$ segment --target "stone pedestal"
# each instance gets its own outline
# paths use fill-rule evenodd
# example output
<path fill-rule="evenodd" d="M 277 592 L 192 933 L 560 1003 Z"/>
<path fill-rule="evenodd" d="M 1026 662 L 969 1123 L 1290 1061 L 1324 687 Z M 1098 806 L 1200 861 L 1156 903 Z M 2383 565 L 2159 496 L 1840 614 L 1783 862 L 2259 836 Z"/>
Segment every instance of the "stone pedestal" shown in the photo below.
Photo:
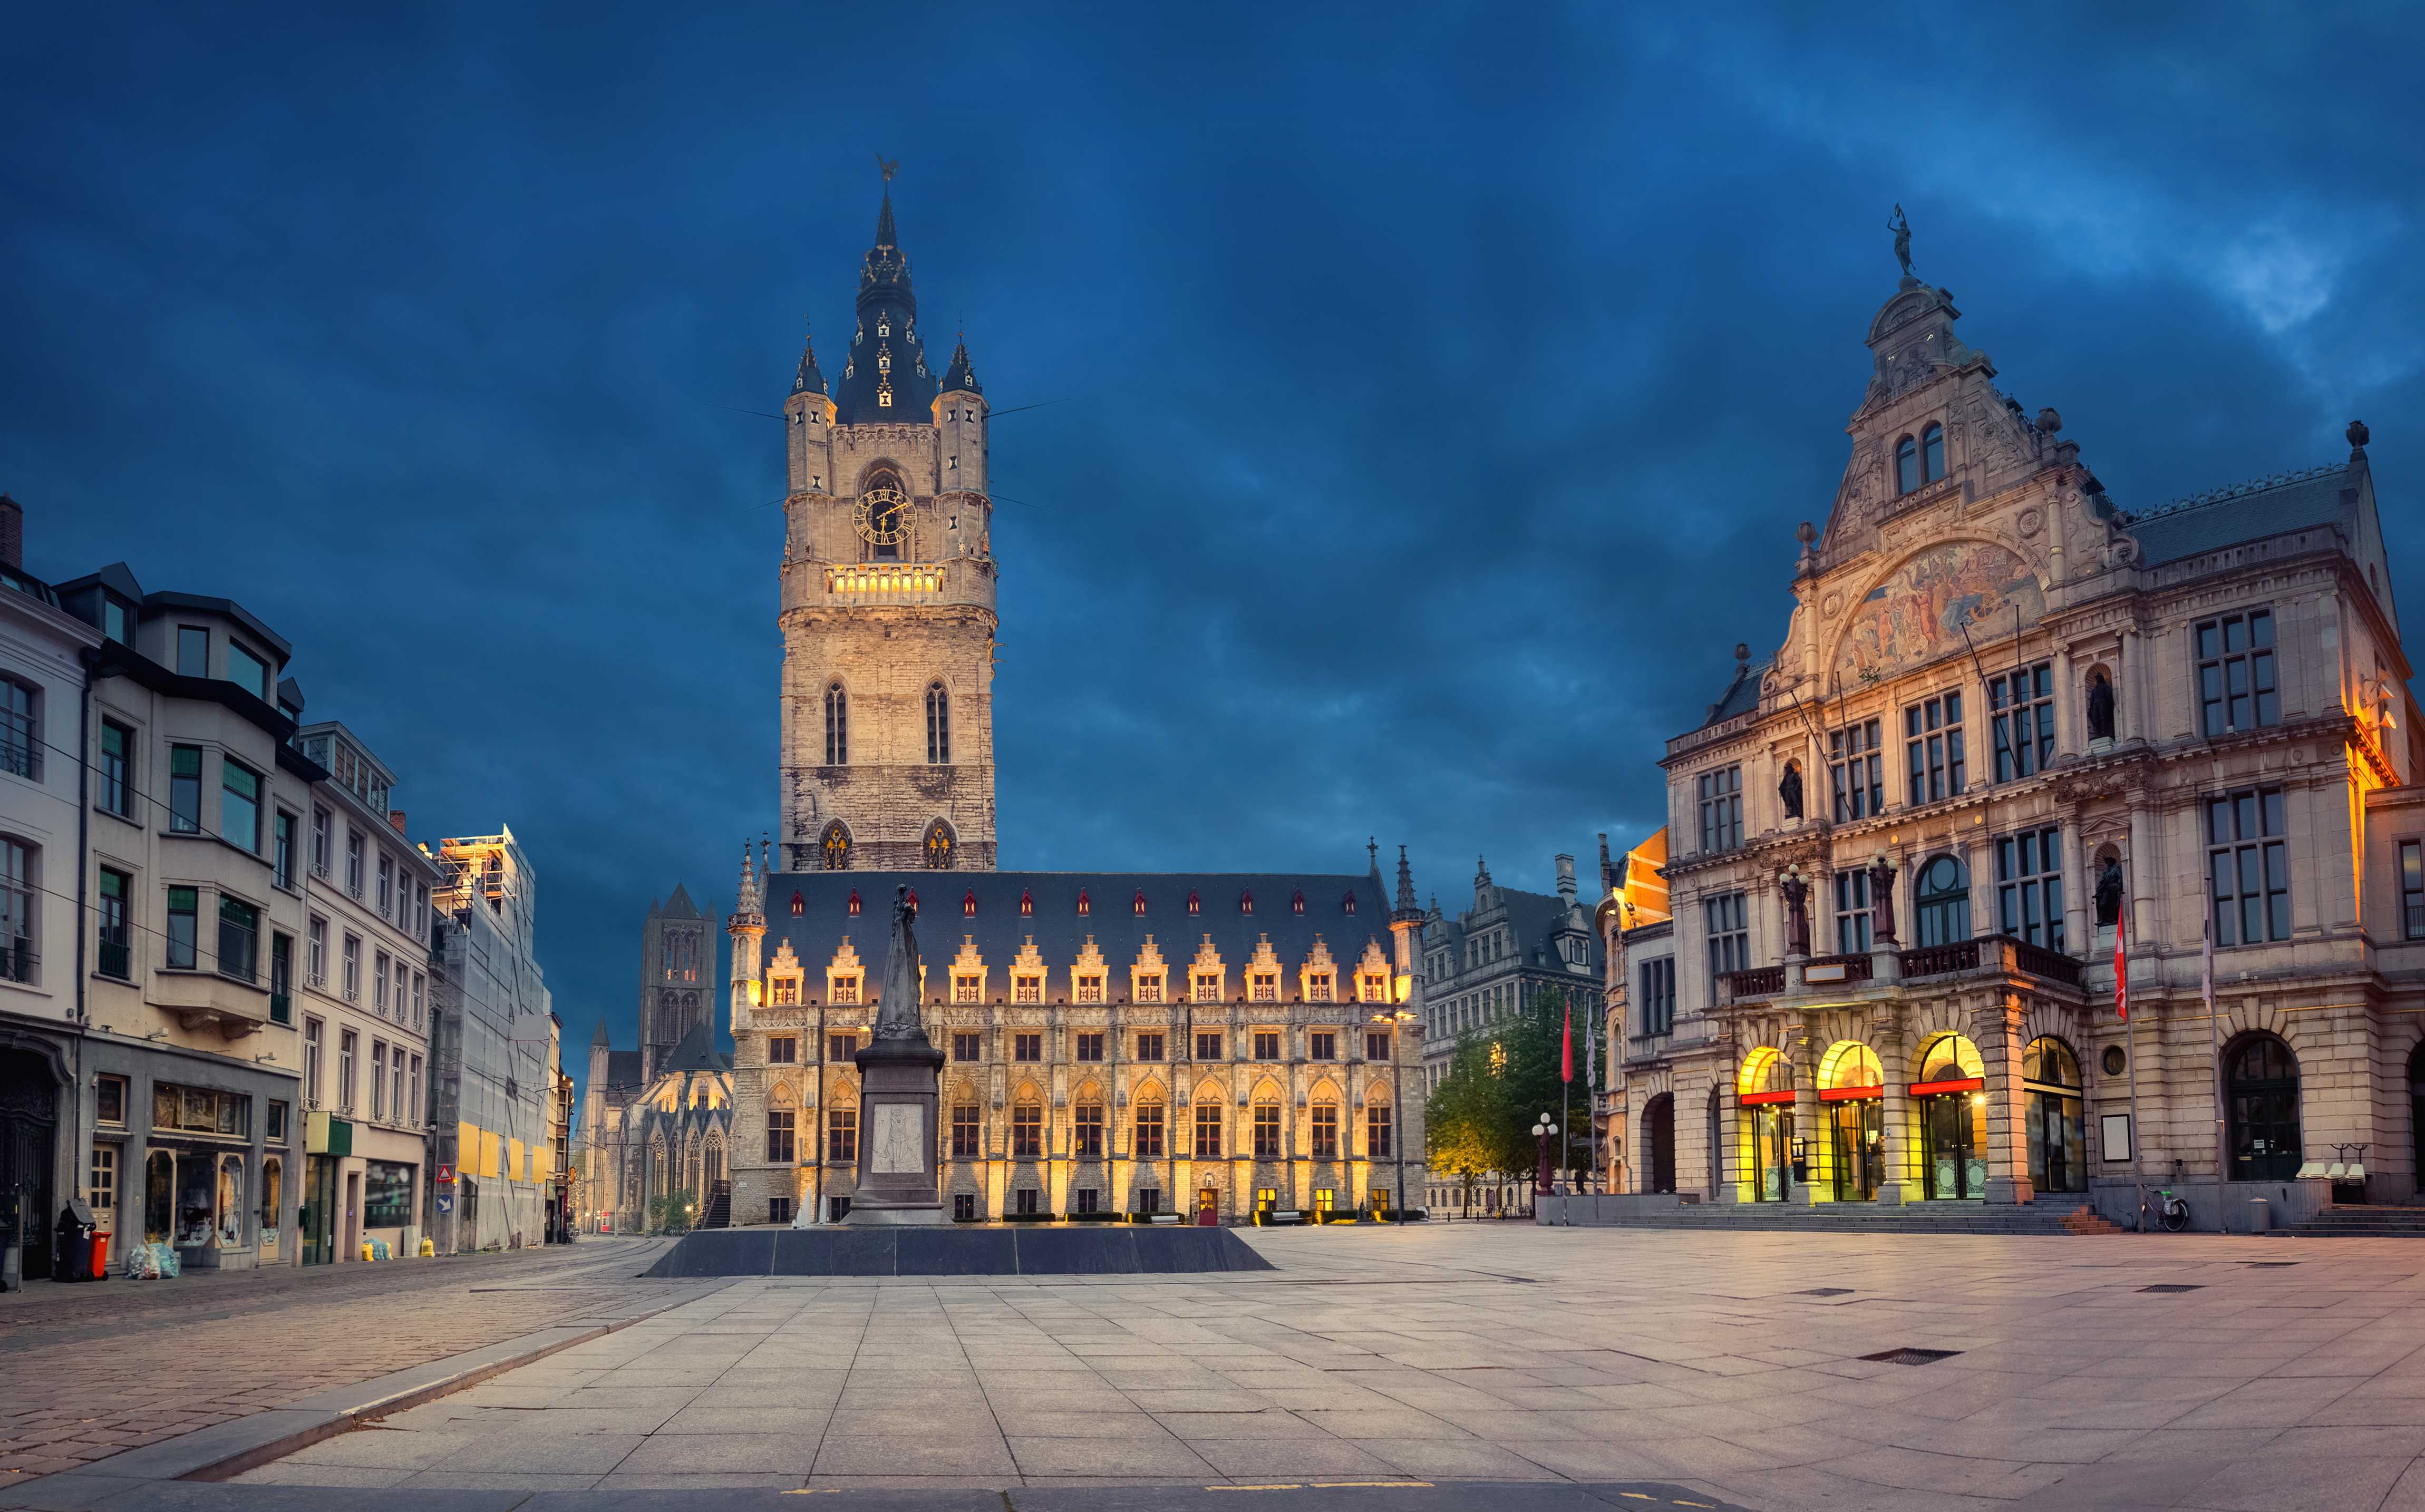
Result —
<path fill-rule="evenodd" d="M 947 1221 L 940 1207 L 938 1173 L 939 1071 L 946 1058 L 919 1029 L 910 1037 L 876 1040 L 853 1057 L 861 1075 L 860 1134 L 856 1192 L 845 1222 L 855 1226 L 939 1225 Z"/>

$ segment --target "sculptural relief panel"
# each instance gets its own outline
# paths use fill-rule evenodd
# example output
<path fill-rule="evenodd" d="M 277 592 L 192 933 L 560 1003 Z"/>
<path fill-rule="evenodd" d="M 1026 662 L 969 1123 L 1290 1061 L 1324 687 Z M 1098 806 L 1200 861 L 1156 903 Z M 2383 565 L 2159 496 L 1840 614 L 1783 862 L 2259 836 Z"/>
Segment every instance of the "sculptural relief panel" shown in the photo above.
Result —
<path fill-rule="evenodd" d="M 1991 542 L 1953 542 L 1923 550 L 1903 562 L 1854 606 L 1839 644 L 1834 669 L 1840 679 L 1875 680 L 1962 650 L 1965 627 L 1985 621 L 2009 622 L 2016 608 L 2024 622 L 2033 622 L 2045 613 L 2044 593 L 2034 573 L 2018 555 Z"/>

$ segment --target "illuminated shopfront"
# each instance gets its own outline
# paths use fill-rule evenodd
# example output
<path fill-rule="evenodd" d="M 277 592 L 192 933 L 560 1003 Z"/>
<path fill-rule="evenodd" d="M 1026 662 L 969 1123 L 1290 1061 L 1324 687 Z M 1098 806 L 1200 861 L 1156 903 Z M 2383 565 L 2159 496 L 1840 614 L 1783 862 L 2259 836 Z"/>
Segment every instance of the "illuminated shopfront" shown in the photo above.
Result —
<path fill-rule="evenodd" d="M 1792 1162 L 1794 1151 L 1793 1082 L 1792 1066 L 1777 1050 L 1762 1047 L 1748 1057 L 1740 1075 L 1738 1100 L 1742 1107 L 1742 1170 L 1745 1174 L 1748 1199 L 1757 1202 L 1786 1202 L 1797 1178 Z"/>
<path fill-rule="evenodd" d="M 1835 1201 L 1874 1201 L 1885 1177 L 1885 1128 L 1883 1074 L 1877 1056 L 1867 1045 L 1845 1041 L 1831 1048 L 1821 1064 L 1819 1095 L 1828 1122 L 1827 1154 L 1831 1193 Z"/>
<path fill-rule="evenodd" d="M 1920 1078 L 1909 1087 L 1922 1136 L 1921 1179 L 1923 1196 L 1930 1200 L 1981 1200 L 1984 1197 L 1987 1176 L 1987 1131 L 1984 1064 L 1974 1042 L 1961 1035 L 1943 1035 L 1922 1048 Z"/>
<path fill-rule="evenodd" d="M 2087 1170 L 2080 1067 L 2069 1045 L 2048 1035 L 2032 1040 L 2025 1049 L 2022 1076 L 2026 1094 L 2030 1176 L 2034 1192 L 2080 1192 L 2087 1190 Z"/>

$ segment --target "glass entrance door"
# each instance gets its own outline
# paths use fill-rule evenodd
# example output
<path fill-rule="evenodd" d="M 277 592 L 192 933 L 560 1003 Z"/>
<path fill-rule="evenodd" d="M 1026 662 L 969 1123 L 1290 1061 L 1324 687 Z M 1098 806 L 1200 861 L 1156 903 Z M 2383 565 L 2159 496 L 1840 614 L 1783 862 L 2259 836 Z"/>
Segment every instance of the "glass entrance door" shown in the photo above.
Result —
<path fill-rule="evenodd" d="M 1933 1200 L 1965 1200 L 1983 1198 L 1985 1180 L 1985 1111 L 1983 1098 L 1972 1093 L 1956 1092 L 1926 1096 L 1919 1100 L 1927 1149 L 1923 1171 L 1926 1198 Z"/>
<path fill-rule="evenodd" d="M 1883 1101 L 1875 1097 L 1839 1101 L 1830 1105 L 1833 1194 L 1837 1201 L 1874 1201 L 1882 1182 L 1884 1139 Z"/>
<path fill-rule="evenodd" d="M 1750 1125 L 1751 1184 L 1753 1201 L 1780 1202 L 1787 1198 L 1792 1183 L 1791 1160 L 1793 1127 L 1793 1114 L 1790 1104 L 1759 1105 L 1746 1110 Z"/>
<path fill-rule="evenodd" d="M 333 1213 L 335 1202 L 335 1159 L 323 1155 L 307 1155 L 306 1181 L 299 1220 L 301 1234 L 300 1263 L 307 1265 L 326 1265 L 334 1260 L 333 1231 Z"/>

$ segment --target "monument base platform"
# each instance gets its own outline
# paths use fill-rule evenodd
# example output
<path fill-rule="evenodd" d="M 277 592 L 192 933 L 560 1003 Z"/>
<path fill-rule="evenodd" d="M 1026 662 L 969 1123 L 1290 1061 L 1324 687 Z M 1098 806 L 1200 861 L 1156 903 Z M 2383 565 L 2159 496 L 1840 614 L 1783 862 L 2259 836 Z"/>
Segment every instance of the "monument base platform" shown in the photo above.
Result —
<path fill-rule="evenodd" d="M 873 1228 L 896 1227 L 938 1227 L 949 1223 L 939 1204 L 907 1204 L 897 1206 L 864 1206 L 855 1202 L 843 1221 L 847 1225 Z"/>
<path fill-rule="evenodd" d="M 756 1228 L 693 1231 L 643 1275 L 651 1280 L 759 1275 L 783 1277 L 1153 1274 L 1259 1271 L 1277 1268 L 1231 1231 L 1218 1227 L 956 1225 L 947 1228 L 843 1226 L 804 1229 Z"/>

